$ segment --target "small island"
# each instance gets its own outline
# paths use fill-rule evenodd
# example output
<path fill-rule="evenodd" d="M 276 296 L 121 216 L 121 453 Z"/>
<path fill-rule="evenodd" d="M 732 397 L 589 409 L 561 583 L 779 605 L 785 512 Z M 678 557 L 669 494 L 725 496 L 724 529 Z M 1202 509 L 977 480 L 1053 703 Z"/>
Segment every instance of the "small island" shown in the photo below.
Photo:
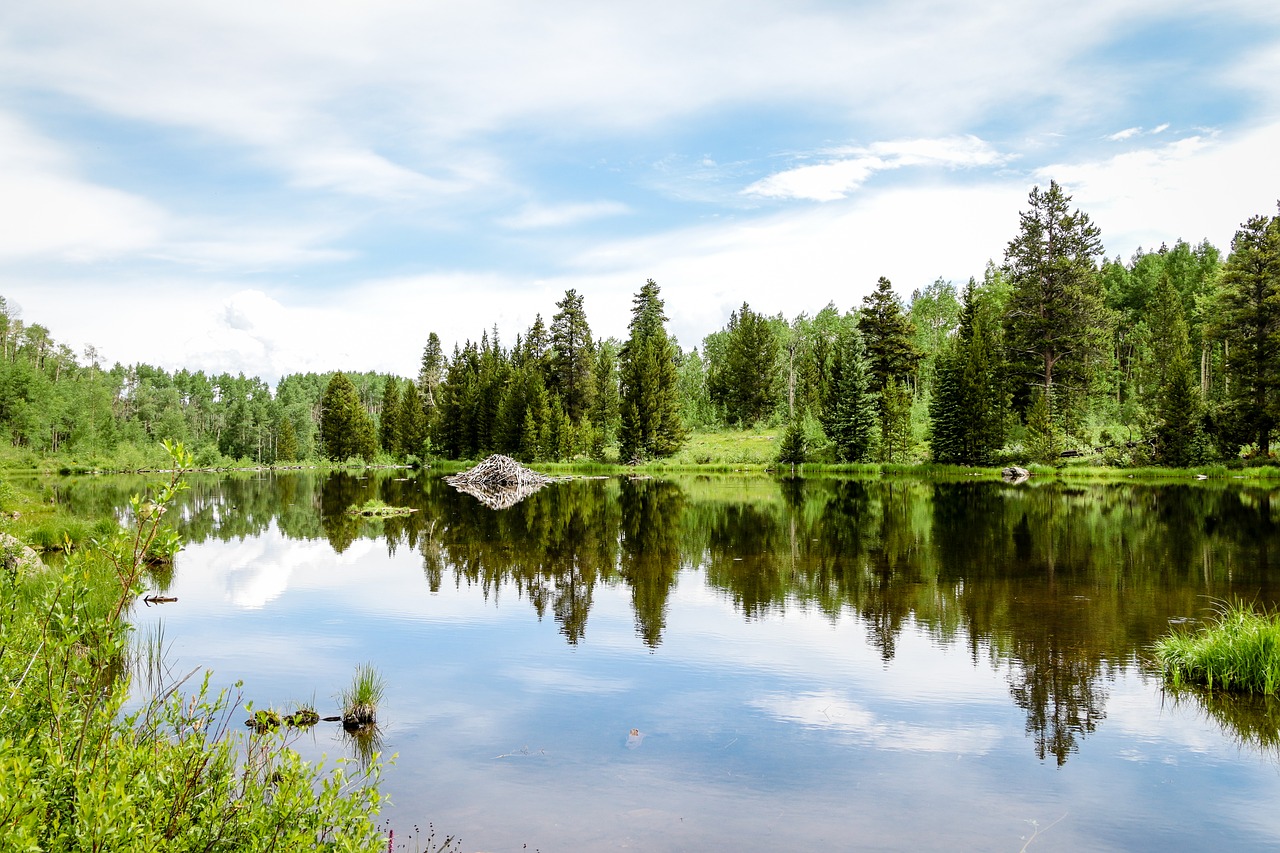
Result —
<path fill-rule="evenodd" d="M 377 499 L 370 499 L 360 506 L 352 506 L 347 511 L 347 515 L 355 515 L 370 518 L 382 518 L 407 516 L 417 511 L 416 508 L 391 506 Z"/>

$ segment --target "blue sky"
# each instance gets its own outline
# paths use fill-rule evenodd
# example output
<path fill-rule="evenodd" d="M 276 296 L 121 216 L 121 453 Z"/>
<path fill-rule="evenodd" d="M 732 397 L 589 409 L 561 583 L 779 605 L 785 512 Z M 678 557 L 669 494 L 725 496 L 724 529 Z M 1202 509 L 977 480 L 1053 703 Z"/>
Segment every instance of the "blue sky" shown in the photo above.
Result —
<path fill-rule="evenodd" d="M 905 296 L 939 277 L 961 282 L 1001 257 L 1031 187 L 1056 178 L 1101 228 L 1109 256 L 1183 239 L 1227 247 L 1237 225 L 1252 214 L 1273 212 L 1280 192 L 1280 6 L 1273 2 L 1026 2 L 981 9 L 962 3 L 632 2 L 160 2 L 52 2 L 0 6 L 0 294 L 77 351 L 92 343 L 106 359 L 276 376 L 298 370 L 375 369 L 411 375 L 430 331 L 450 346 L 497 324 L 506 345 L 573 287 L 581 293 L 595 334 L 624 337 L 631 297 L 649 276 L 661 285 L 673 331 L 686 348 L 720 327 L 743 300 L 771 315 L 854 307 L 882 274 Z"/>

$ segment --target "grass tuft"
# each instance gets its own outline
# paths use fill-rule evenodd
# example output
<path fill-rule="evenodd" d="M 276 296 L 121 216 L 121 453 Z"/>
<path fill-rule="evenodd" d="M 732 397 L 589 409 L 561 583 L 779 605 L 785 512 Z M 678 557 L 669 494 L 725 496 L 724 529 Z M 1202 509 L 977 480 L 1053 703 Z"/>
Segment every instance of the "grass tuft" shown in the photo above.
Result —
<path fill-rule="evenodd" d="M 1274 694 L 1280 691 L 1280 615 L 1273 613 L 1259 613 L 1243 602 L 1220 602 L 1215 606 L 1216 617 L 1193 633 L 1177 631 L 1162 638 L 1154 645 L 1154 653 L 1167 681 L 1176 688 L 1185 685 L 1199 685 L 1235 693 Z"/>
<path fill-rule="evenodd" d="M 341 695 L 341 701 L 343 712 L 343 724 L 345 728 L 359 728 L 376 723 L 377 708 L 385 695 L 385 682 L 380 672 L 369 662 L 356 667 L 352 683 Z"/>

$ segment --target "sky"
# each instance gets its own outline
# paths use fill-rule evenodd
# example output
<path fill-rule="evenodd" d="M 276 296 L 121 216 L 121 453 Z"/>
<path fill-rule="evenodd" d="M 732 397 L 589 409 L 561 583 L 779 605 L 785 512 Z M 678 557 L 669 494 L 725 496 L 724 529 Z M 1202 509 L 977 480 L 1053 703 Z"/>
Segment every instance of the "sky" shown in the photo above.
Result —
<path fill-rule="evenodd" d="M 504 347 L 575 288 L 596 336 L 625 338 L 632 298 L 649 277 L 659 284 L 672 331 L 686 350 L 723 325 L 742 302 L 765 314 L 814 314 L 830 303 L 849 311 L 886 275 L 904 300 L 939 277 L 960 284 L 1002 259 L 1032 187 L 1057 180 L 1099 227 L 1110 258 L 1182 239 L 1228 249 L 1234 232 L 1250 215 L 1275 213 L 1280 191 L 1280 5 L 1271 0 L 1078 0 L 1074 3 L 826 2 L 733 0 L 542 2 L 129 0 L 101 3 L 54 1 L 0 3 L 0 296 L 79 354 L 91 345 L 102 360 L 263 376 L 338 369 L 414 374 L 430 332 L 450 349 L 497 326 Z"/>

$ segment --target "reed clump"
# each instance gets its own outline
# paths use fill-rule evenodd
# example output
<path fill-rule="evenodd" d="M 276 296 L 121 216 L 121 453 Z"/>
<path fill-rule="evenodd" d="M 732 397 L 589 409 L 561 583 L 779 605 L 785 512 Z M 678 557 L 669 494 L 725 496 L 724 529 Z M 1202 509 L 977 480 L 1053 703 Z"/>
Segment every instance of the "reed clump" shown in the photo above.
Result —
<path fill-rule="evenodd" d="M 343 711 L 342 720 L 344 728 L 357 729 L 376 724 L 377 709 L 385 694 L 385 682 L 380 672 L 370 662 L 357 666 L 351 685 L 341 693 L 341 702 Z"/>
<path fill-rule="evenodd" d="M 1155 644 L 1154 653 L 1167 681 L 1174 686 L 1199 685 L 1234 693 L 1274 694 L 1280 691 L 1280 614 L 1259 612 L 1243 602 L 1220 602 L 1215 607 L 1216 615 L 1194 632 L 1176 631 L 1162 638 Z"/>

